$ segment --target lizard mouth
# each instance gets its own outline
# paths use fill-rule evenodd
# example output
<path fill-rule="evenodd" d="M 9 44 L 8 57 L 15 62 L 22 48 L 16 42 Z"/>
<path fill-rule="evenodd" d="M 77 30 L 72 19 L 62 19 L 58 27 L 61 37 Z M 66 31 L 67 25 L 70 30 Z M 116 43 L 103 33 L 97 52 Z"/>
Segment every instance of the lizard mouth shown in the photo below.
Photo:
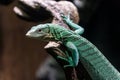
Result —
<path fill-rule="evenodd" d="M 27 34 L 25 35 L 29 38 L 35 39 L 39 39 L 39 40 L 47 42 L 51 41 L 55 41 L 56 40 L 52 37 L 47 35 L 47 34 L 41 36 L 39 35 L 40 36 L 35 35 L 37 36 L 34 36 Z"/>
<path fill-rule="evenodd" d="M 19 2 L 18 0 L 18 5 L 14 7 L 14 11 L 17 16 L 25 20 L 30 21 L 38 22 L 39 21 L 44 21 L 51 18 L 52 16 L 50 12 L 50 11 L 45 10 L 45 8 L 44 8 L 38 3 L 37 5 L 39 6 L 35 6 L 35 4 L 38 2 L 34 3 L 36 2 L 32 2 L 32 0 L 31 1 L 29 4 L 28 2 L 24 0 L 20 0 Z M 31 2 L 32 4 L 33 5 L 30 4 Z"/>

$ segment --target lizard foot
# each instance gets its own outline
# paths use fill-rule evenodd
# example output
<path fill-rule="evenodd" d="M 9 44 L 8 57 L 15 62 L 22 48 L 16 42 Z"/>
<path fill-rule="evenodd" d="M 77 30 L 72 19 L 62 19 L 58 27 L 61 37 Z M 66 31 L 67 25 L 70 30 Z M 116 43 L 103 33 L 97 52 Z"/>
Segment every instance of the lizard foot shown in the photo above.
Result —
<path fill-rule="evenodd" d="M 60 59 L 61 59 L 69 63 L 68 65 L 64 65 L 64 68 L 70 67 L 74 67 L 75 66 L 71 57 L 66 58 L 59 56 L 56 57 Z"/>
<path fill-rule="evenodd" d="M 61 14 L 62 19 L 66 22 L 69 22 L 73 20 L 70 20 L 70 13 L 66 16 L 63 14 Z"/>

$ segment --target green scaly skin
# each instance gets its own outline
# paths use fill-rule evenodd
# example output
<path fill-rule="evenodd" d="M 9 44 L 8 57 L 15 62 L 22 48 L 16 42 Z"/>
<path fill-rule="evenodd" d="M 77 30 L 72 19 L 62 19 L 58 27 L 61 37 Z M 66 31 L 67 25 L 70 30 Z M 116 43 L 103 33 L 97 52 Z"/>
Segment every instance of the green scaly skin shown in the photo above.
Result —
<path fill-rule="evenodd" d="M 64 58 L 60 56 L 57 57 L 60 58 L 68 62 L 70 64 L 63 66 L 66 67 L 70 67 L 68 66 L 76 67 L 78 64 L 79 60 L 80 58 L 80 60 L 86 69 L 93 80 L 120 80 L 120 74 L 111 64 L 99 50 L 90 42 L 86 39 L 79 35 L 80 33 L 81 35 L 84 31 L 84 29 L 71 21 L 72 20 L 68 19 L 70 18 L 63 15 L 62 16 L 63 20 L 72 28 L 76 31 L 72 31 L 62 27 L 60 25 L 48 23 L 49 24 L 41 24 L 37 26 L 31 28 L 26 35 L 27 36 L 33 38 L 39 39 L 43 41 L 51 41 L 49 40 L 57 41 L 61 41 L 68 49 L 71 53 L 71 55 L 66 53 L 65 53 L 68 57 L 69 58 Z"/>

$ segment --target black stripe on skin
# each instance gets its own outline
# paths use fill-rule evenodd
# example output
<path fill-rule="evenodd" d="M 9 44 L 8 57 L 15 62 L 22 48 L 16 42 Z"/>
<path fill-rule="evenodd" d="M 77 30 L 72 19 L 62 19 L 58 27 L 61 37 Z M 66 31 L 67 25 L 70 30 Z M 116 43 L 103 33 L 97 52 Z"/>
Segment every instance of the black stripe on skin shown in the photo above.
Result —
<path fill-rule="evenodd" d="M 97 68 L 104 66 L 108 66 L 108 63 L 103 60 L 105 59 L 100 59 L 102 60 L 92 63 L 97 66 Z"/>
<path fill-rule="evenodd" d="M 84 53 L 88 51 L 88 52 L 92 49 L 94 49 L 94 47 L 90 47 L 84 50 L 81 50 L 82 53 Z"/>
<path fill-rule="evenodd" d="M 97 54 L 97 52 L 95 52 L 91 54 L 83 57 L 85 57 L 85 58 L 91 62 L 97 60 L 99 58 L 103 59 L 102 58 L 102 56 L 100 55 L 98 55 L 90 59 L 90 57 L 91 57 L 95 54 Z"/>
<path fill-rule="evenodd" d="M 98 53 L 98 51 L 94 51 L 96 52 L 89 53 L 83 57 L 87 57 L 86 58 L 90 56 L 94 56 L 93 55 Z"/>
<path fill-rule="evenodd" d="M 74 42 L 75 41 L 79 41 L 81 39 L 77 37 L 72 37 L 72 41 Z"/>
<path fill-rule="evenodd" d="M 78 43 L 77 47 L 81 47 L 88 44 L 87 42 L 83 42 L 79 44 Z"/>
<path fill-rule="evenodd" d="M 103 73 L 108 75 L 104 75 L 105 78 L 106 76 L 108 80 L 108 78 L 111 79 L 116 78 L 114 77 L 118 74 L 117 73 L 115 70 L 111 70 L 114 68 L 110 66 L 112 65 L 110 65 L 106 63 L 100 65 L 99 66 L 98 64 L 96 68 L 100 71 L 104 70 L 105 71 L 106 69 L 106 72 L 101 73 L 103 74 Z"/>

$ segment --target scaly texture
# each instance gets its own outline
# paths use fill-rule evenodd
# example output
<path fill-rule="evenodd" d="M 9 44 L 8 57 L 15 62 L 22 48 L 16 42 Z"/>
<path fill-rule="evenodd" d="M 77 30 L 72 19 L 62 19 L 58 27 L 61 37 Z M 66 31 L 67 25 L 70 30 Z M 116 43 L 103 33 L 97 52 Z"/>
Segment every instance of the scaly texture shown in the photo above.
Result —
<path fill-rule="evenodd" d="M 63 43 L 68 49 L 71 53 L 64 53 L 69 57 L 67 58 L 63 58 L 59 56 L 58 57 L 68 62 L 69 64 L 70 65 L 65 65 L 65 67 L 69 67 L 70 66 L 74 67 L 78 65 L 79 59 L 86 69 L 93 80 L 120 80 L 120 74 L 111 64 L 99 50 L 90 42 L 86 39 L 79 35 L 83 33 L 83 29 L 82 27 L 78 28 L 78 25 L 75 24 L 66 17 L 64 15 L 63 18 L 68 25 L 77 30 L 74 31 L 76 32 L 67 29 L 55 24 L 41 24 L 32 28 L 31 29 L 26 35 L 29 37 L 35 38 L 46 41 L 45 40 L 49 41 L 50 40 L 59 41 L 63 42 Z"/>

